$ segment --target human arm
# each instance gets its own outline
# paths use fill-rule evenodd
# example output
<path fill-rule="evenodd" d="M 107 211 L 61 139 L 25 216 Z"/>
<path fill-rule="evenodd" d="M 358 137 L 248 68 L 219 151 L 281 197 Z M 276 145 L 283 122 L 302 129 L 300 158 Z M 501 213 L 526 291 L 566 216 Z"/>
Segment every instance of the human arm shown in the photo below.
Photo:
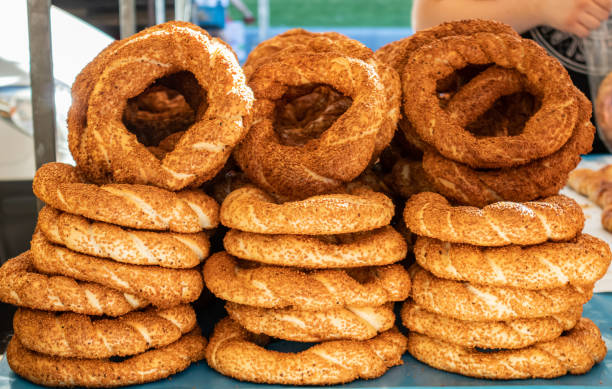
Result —
<path fill-rule="evenodd" d="M 510 25 L 520 33 L 538 25 L 548 25 L 557 29 L 572 33 L 582 37 L 587 36 L 591 30 L 597 28 L 603 21 L 607 19 L 612 6 L 610 0 L 414 0 L 412 15 L 412 25 L 415 30 L 425 29 L 446 21 L 466 19 L 491 19 L 500 21 Z"/>

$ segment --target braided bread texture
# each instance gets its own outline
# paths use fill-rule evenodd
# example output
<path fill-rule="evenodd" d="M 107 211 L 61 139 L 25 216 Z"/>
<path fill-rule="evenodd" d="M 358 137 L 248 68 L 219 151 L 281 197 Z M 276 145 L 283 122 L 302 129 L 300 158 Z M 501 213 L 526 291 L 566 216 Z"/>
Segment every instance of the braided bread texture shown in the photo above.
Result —
<path fill-rule="evenodd" d="M 14 258 L 7 261 L 0 268 L 0 301 L 18 306 L 48 311 L 70 311 L 87 315 L 98 315 L 119 316 L 144 307 L 150 304 L 150 302 L 132 293 L 123 293 L 105 286 L 94 283 L 77 281 L 71 278 L 62 276 L 47 276 L 35 272 L 31 251 L 27 251 Z"/>
<path fill-rule="evenodd" d="M 343 307 L 366 307 L 379 306 L 392 301 L 401 301 L 407 298 L 410 292 L 410 278 L 407 271 L 399 264 L 343 270 L 327 270 L 305 271 L 294 268 L 267 266 L 242 267 L 235 258 L 224 252 L 214 253 L 206 262 L 203 271 L 206 287 L 220 299 L 240 304 L 264 308 L 277 308 L 294 307 L 302 310 L 317 311 Z"/>
<path fill-rule="evenodd" d="M 470 282 L 475 284 L 499 286 L 509 286 L 535 290 L 561 287 L 568 284 L 589 287 L 605 275 L 612 258 L 612 254 L 607 243 L 588 234 L 580 234 L 573 240 L 566 242 L 553 242 L 532 246 L 522 246 L 514 245 L 492 248 L 444 242 L 436 239 L 419 236 L 413 248 L 417 262 L 423 267 L 438 277 L 447 279 Z"/>
<path fill-rule="evenodd" d="M 68 116 L 69 144 L 72 155 L 90 179 L 98 183 L 111 182 L 152 185 L 175 191 L 190 186 L 198 186 L 210 179 L 222 168 L 233 148 L 248 132 L 253 106 L 253 95 L 235 55 L 228 45 L 193 24 L 182 22 L 168 22 L 149 28 L 109 46 L 81 71 L 72 88 L 73 102 Z M 172 151 L 158 159 L 126 127 L 123 121 L 127 99 L 137 96 L 159 79 L 173 81 L 173 89 L 181 92 L 196 114 L 194 123 L 188 127 Z"/>
<path fill-rule="evenodd" d="M 573 329 L 565 335 L 548 342 L 538 343 L 532 346 L 517 350 L 508 350 L 492 352 L 483 352 L 445 342 L 416 333 L 410 333 L 408 340 L 408 352 L 417 359 L 435 368 L 477 378 L 500 379 L 552 378 L 569 374 L 583 374 L 587 372 L 596 364 L 603 360 L 607 351 L 599 330 L 592 321 L 583 317 Z"/>
<path fill-rule="evenodd" d="M 30 381 L 40 385 L 55 387 L 114 387 L 140 384 L 159 380 L 184 370 L 193 363 L 203 359 L 206 346 L 206 339 L 200 335 L 200 331 L 196 328 L 183 336 L 179 340 L 161 348 L 153 349 L 124 360 L 117 362 L 106 359 L 63 358 L 41 354 L 28 350 L 17 337 L 13 337 L 7 348 L 7 361 L 12 370 L 19 375 Z"/>
<path fill-rule="evenodd" d="M 289 308 L 277 309 L 258 308 L 229 302 L 225 306 L 230 317 L 251 333 L 264 334 L 275 338 L 300 342 L 317 342 L 343 339 L 366 340 L 392 328 L 395 323 L 395 316 L 392 302 L 378 307 L 344 307 L 321 311 L 309 311 Z"/>
<path fill-rule="evenodd" d="M 112 259 L 119 262 L 140 265 L 155 265 L 170 268 L 191 268 L 197 266 L 202 260 L 208 256 L 210 245 L 208 235 L 204 232 L 188 234 L 144 231 L 127 229 L 106 223 L 92 221 L 81 216 L 65 213 L 46 205 L 39 213 L 37 226 L 49 241 L 66 247 L 74 251 L 94 256 Z"/>
<path fill-rule="evenodd" d="M 175 193 L 150 186 L 121 184 L 97 185 L 89 184 L 75 167 L 61 163 L 48 163 L 37 169 L 33 182 L 33 193 L 48 205 L 69 213 L 83 216 L 95 220 L 138 229 L 167 230 L 185 233 L 191 233 L 217 227 L 219 205 L 211 198 L 198 190 L 187 190 Z"/>
<path fill-rule="evenodd" d="M 548 240 L 559 241 L 573 239 L 584 227 L 584 216 L 580 207 L 574 200 L 564 196 L 553 196 L 537 201 L 521 203 L 511 202 L 499 202 L 480 208 L 468 206 L 451 206 L 444 197 L 436 193 L 424 192 L 412 196 L 407 202 L 403 214 L 406 225 L 413 233 L 454 243 L 465 243 L 480 246 L 502 246 L 510 244 L 525 245 L 539 244 Z"/>
<path fill-rule="evenodd" d="M 224 318 L 217 324 L 206 350 L 206 360 L 211 367 L 223 374 L 242 381 L 275 384 L 298 385 L 327 385 L 344 383 L 359 379 L 371 379 L 383 375 L 389 368 L 402 364 L 401 356 L 405 352 L 407 339 L 396 328 L 386 331 L 372 339 L 363 341 L 347 340 L 340 340 L 321 343 L 301 352 L 289 354 L 266 350 L 254 343 L 254 336 L 229 318 Z"/>
<path fill-rule="evenodd" d="M 391 200 L 383 194 L 374 192 L 365 188 L 357 188 L 349 194 L 333 194 L 314 196 L 301 201 L 295 201 L 278 204 L 274 202 L 272 197 L 263 191 L 251 186 L 237 189 L 228 195 L 221 206 L 220 218 L 223 225 L 243 231 L 266 234 L 325 235 L 348 233 L 371 230 L 385 226 L 389 224 L 394 213 L 394 206 Z"/>
<path fill-rule="evenodd" d="M 571 80 L 567 72 L 559 62 L 533 41 L 506 34 L 478 33 L 472 35 L 450 36 L 433 42 L 421 48 L 411 56 L 405 68 L 402 83 L 404 95 L 413 97 L 404 103 L 404 111 L 422 139 L 447 158 L 463 163 L 473 168 L 499 168 L 521 165 L 536 159 L 548 156 L 560 149 L 569 139 L 578 120 L 578 100 Z M 468 131 L 439 106 L 436 86 L 438 81 L 469 65 L 483 65 L 493 63 L 506 68 L 515 69 L 524 76 L 526 89 L 538 96 L 541 106 L 526 123 L 521 134 L 512 136 L 478 137 Z"/>
<path fill-rule="evenodd" d="M 506 321 L 464 321 L 429 312 L 408 299 L 404 304 L 401 311 L 402 324 L 411 331 L 450 343 L 466 347 L 475 347 L 487 349 L 517 349 L 524 348 L 539 342 L 554 340 L 575 326 L 582 314 L 582 306 L 573 307 L 568 311 L 541 318 L 531 319 L 518 319 Z"/>
<path fill-rule="evenodd" d="M 386 226 L 379 229 L 360 233 L 325 236 L 282 235 L 257 234 L 231 229 L 224 237 L 224 246 L 228 253 L 236 257 L 273 265 L 294 266 L 304 268 L 343 268 L 382 265 L 394 263 L 404 258 L 407 252 L 407 246 L 403 236 L 390 226 Z"/>
<path fill-rule="evenodd" d="M 128 293 L 133 293 L 149 301 L 157 307 L 166 308 L 180 304 L 195 301 L 199 296 L 203 287 L 202 277 L 200 271 L 195 269 L 171 269 L 152 266 L 143 266 L 119 263 L 114 261 L 81 254 L 59 246 L 54 245 L 47 240 L 41 232 L 37 231 L 33 236 L 31 244 L 32 260 L 34 266 L 37 270 L 47 274 L 56 274 L 71 277 L 85 281 L 95 282 Z"/>
<path fill-rule="evenodd" d="M 160 348 L 176 341 L 184 334 L 194 329 L 197 325 L 195 312 L 190 305 L 181 305 L 166 309 L 150 309 L 139 312 L 132 312 L 114 319 L 92 320 L 89 316 L 72 313 L 55 314 L 51 312 L 19 308 L 13 319 L 13 326 L 15 334 L 23 346 L 30 350 L 48 355 L 89 359 L 98 359 L 139 354 L 151 348 Z"/>
<path fill-rule="evenodd" d="M 532 290 L 509 287 L 501 287 L 478 285 L 438 278 L 417 265 L 413 265 L 410 270 L 413 282 L 411 295 L 414 301 L 424 309 L 431 312 L 461 320 L 476 321 L 504 321 L 522 318 L 539 318 L 565 312 L 575 306 L 584 304 L 592 298 L 593 286 L 583 287 L 571 285 L 555 288 L 539 290 Z"/>
<path fill-rule="evenodd" d="M 330 191 L 355 178 L 368 166 L 374 154 L 378 136 L 389 105 L 384 86 L 375 66 L 356 58 L 347 57 L 340 53 L 315 53 L 308 52 L 281 57 L 259 67 L 248 81 L 256 98 L 254 122 L 243 142 L 235 149 L 234 156 L 237 162 L 250 179 L 268 192 L 292 198 L 302 198 Z M 306 144 L 299 146 L 282 144 L 274 131 L 275 103 L 292 87 L 306 84 L 323 84 L 330 85 L 343 94 L 353 99 L 351 106 L 318 138 L 308 140 Z M 396 75 L 395 86 L 399 84 Z M 399 111 L 394 110 L 396 118 Z"/>

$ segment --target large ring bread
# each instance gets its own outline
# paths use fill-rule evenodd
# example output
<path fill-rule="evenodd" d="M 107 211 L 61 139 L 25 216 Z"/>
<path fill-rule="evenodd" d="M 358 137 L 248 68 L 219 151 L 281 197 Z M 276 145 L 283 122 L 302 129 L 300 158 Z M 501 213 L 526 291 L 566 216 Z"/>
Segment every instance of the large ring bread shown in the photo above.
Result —
<path fill-rule="evenodd" d="M 314 196 L 301 201 L 295 201 L 278 204 L 273 201 L 272 197 L 259 189 L 250 186 L 240 188 L 234 191 L 227 196 L 221 207 L 220 218 L 223 225 L 243 231 L 267 234 L 328 235 L 372 230 L 389 224 L 394 213 L 394 207 L 392 201 L 384 195 L 364 188 L 357 188 L 349 194 L 334 194 Z"/>
<path fill-rule="evenodd" d="M 80 216 L 62 212 L 46 205 L 39 213 L 37 226 L 49 241 L 69 248 L 78 252 L 99 257 L 110 258 L 119 262 L 141 265 L 154 265 L 171 268 L 191 268 L 196 266 L 208 256 L 210 244 L 207 234 L 203 232 L 188 234 L 146 231 L 125 229 L 111 224 L 92 221 Z"/>
<path fill-rule="evenodd" d="M 410 278 L 406 270 L 399 264 L 343 270 L 327 270 L 305 271 L 294 268 L 259 265 L 246 267 L 224 251 L 212 255 L 205 263 L 203 273 L 207 288 L 218 297 L 224 300 L 246 305 L 264 308 L 279 308 L 292 307 L 304 310 L 326 310 L 334 308 L 350 306 L 363 307 L 379 306 L 392 301 L 401 301 L 407 298 L 410 292 Z"/>
<path fill-rule="evenodd" d="M 13 321 L 14 334 L 25 348 L 44 354 L 62 357 L 72 357 L 88 359 L 96 359 L 139 354 L 151 348 L 160 348 L 176 341 L 182 336 L 196 327 L 196 315 L 191 305 L 181 305 L 161 310 L 151 309 L 140 312 L 132 312 L 114 319 L 92 320 L 89 316 L 73 313 L 65 313 L 58 315 L 50 312 L 20 308 L 15 314 Z"/>
<path fill-rule="evenodd" d="M 92 180 L 98 183 L 114 182 L 138 184 L 149 184 L 172 190 L 178 190 L 190 185 L 197 186 L 210 179 L 222 168 L 232 149 L 244 136 L 248 130 L 253 102 L 253 96 L 235 55 L 229 46 L 193 24 L 180 22 L 169 22 L 146 29 L 135 35 L 112 44 L 99 54 L 78 76 L 72 89 L 73 101 L 68 117 L 70 150 L 77 163 Z M 122 118 L 128 99 L 136 96 L 158 80 L 184 74 L 190 75 L 172 86 L 181 91 L 196 113 L 195 121 L 184 133 L 173 150 L 159 160 L 125 127 Z"/>
<path fill-rule="evenodd" d="M 438 278 L 417 265 L 413 265 L 411 269 L 412 281 L 412 298 L 420 306 L 428 311 L 462 320 L 477 321 L 503 321 L 524 318 L 540 318 L 567 311 L 575 306 L 584 304 L 592 298 L 593 286 L 583 287 L 571 285 L 555 288 L 539 290 L 532 290 L 509 287 L 500 287 L 480 285 Z"/>
<path fill-rule="evenodd" d="M 361 378 L 370 379 L 381 376 L 391 367 L 402 364 L 401 356 L 406 351 L 406 338 L 396 328 L 386 331 L 372 339 L 363 341 L 340 340 L 321 343 L 299 353 L 281 353 L 268 350 L 254 343 L 254 336 L 229 318 L 224 318 L 217 324 L 206 350 L 206 360 L 211 367 L 223 374 L 242 381 L 274 384 L 297 385 L 328 385 L 344 383 Z"/>
<path fill-rule="evenodd" d="M 33 193 L 48 205 L 66 212 L 83 216 L 91 219 L 138 229 L 169 230 L 176 232 L 192 233 L 217 227 L 218 222 L 218 205 L 215 200 L 198 190 L 187 190 L 179 192 L 172 192 L 150 186 L 121 184 L 97 185 L 87 183 L 82 175 L 75 167 L 60 163 L 48 163 L 37 169 L 33 182 Z"/>
<path fill-rule="evenodd" d="M 419 306 L 412 301 L 408 300 L 404 304 L 401 311 L 402 324 L 410 330 L 439 340 L 466 347 L 476 347 L 486 349 L 520 349 L 544 341 L 550 341 L 559 337 L 563 332 L 571 329 L 576 325 L 582 314 L 582 306 L 573 307 L 568 311 L 541 318 L 531 319 L 518 319 L 506 321 L 464 321 L 429 312 Z"/>
<path fill-rule="evenodd" d="M 403 236 L 390 226 L 386 226 L 379 229 L 361 233 L 345 234 L 334 236 L 279 235 L 259 234 L 246 232 L 233 229 L 227 232 L 224 238 L 224 247 L 228 253 L 236 257 L 273 265 L 292 266 L 304 268 L 342 268 L 383 265 L 394 263 L 406 257 L 407 246 Z"/>
<path fill-rule="evenodd" d="M 395 323 L 395 316 L 392 302 L 378 307 L 348 307 L 337 308 L 321 311 L 308 311 L 294 308 L 271 309 L 254 307 L 228 302 L 225 307 L 230 317 L 250 332 L 257 334 L 264 334 L 275 338 L 300 342 L 317 342 L 342 339 L 364 340 L 372 338 L 378 334 L 392 328 Z"/>
<path fill-rule="evenodd" d="M 199 334 L 199 329 L 195 329 L 175 342 L 161 348 L 150 350 L 127 359 L 117 362 L 107 359 L 96 359 L 64 358 L 45 355 L 31 351 L 24 347 L 17 337 L 13 337 L 7 348 L 7 361 L 12 370 L 19 375 L 32 382 L 41 385 L 55 387 L 114 387 L 140 384 L 159 380 L 184 370 L 193 363 L 203 359 L 206 346 L 206 339 Z"/>
<path fill-rule="evenodd" d="M 171 269 L 152 266 L 145 266 L 126 264 L 78 253 L 51 243 L 38 230 L 33 236 L 31 247 L 33 265 L 37 270 L 46 274 L 62 275 L 85 281 L 95 282 L 128 293 L 132 293 L 149 301 L 157 307 L 164 308 L 195 301 L 199 296 L 203 287 L 202 275 L 198 269 Z"/>
<path fill-rule="evenodd" d="M 41 274 L 35 272 L 31 252 L 27 251 L 16 257 L 5 262 L 0 269 L 0 301 L 18 306 L 48 311 L 69 311 L 89 315 L 98 315 L 119 316 L 144 307 L 151 303 L 133 293 L 124 293 L 96 283 L 77 281 L 71 278 L 63 276 L 49 276 Z"/>
<path fill-rule="evenodd" d="M 412 196 L 406 204 L 403 215 L 407 226 L 413 233 L 454 243 L 464 243 L 481 246 L 501 246 L 510 244 L 529 245 L 542 243 L 548 240 L 559 241 L 573 239 L 584 227 L 584 216 L 580 207 L 574 200 L 564 196 L 553 196 L 542 200 L 523 203 L 507 202 L 499 202 L 480 208 L 466 206 L 451 206 L 444 197 L 436 193 L 424 192 Z"/>
<path fill-rule="evenodd" d="M 592 321 L 583 317 L 575 327 L 565 335 L 548 342 L 539 343 L 523 349 L 488 352 L 481 351 L 456 345 L 415 333 L 410 333 L 408 341 L 408 351 L 413 357 L 435 368 L 478 378 L 501 379 L 552 378 L 568 374 L 583 374 L 587 372 L 597 363 L 601 362 L 606 355 L 607 350 L 599 330 Z"/>

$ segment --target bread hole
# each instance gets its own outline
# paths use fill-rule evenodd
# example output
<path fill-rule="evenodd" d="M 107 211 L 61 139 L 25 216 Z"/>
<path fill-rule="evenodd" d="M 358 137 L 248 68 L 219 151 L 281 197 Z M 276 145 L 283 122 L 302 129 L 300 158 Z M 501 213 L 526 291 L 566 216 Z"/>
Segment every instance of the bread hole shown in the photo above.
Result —
<path fill-rule="evenodd" d="M 316 84 L 308 84 L 289 88 L 282 98 L 276 101 L 274 128 L 281 144 L 291 146 L 302 146 L 311 140 L 317 138 L 333 125 L 336 120 L 349 109 L 352 103 L 352 98 L 344 95 L 328 85 Z"/>
<path fill-rule="evenodd" d="M 137 137 L 138 141 L 150 149 L 152 153 L 161 159 L 168 152 L 173 150 L 183 133 L 199 118 L 203 116 L 208 106 L 206 99 L 206 91 L 200 86 L 192 72 L 182 71 L 159 78 L 150 85 L 141 93 L 129 99 L 124 110 L 122 120 L 125 127 Z"/>

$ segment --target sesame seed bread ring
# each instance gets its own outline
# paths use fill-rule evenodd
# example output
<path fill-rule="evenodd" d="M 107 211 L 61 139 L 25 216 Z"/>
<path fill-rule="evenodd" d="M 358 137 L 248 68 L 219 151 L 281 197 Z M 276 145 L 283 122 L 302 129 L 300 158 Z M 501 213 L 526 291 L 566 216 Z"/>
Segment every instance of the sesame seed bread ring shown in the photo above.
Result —
<path fill-rule="evenodd" d="M 255 343 L 255 336 L 229 318 L 223 318 L 216 326 L 206 351 L 206 360 L 211 367 L 221 373 L 241 381 L 274 384 L 297 385 L 329 385 L 349 382 L 360 378 L 371 379 L 383 375 L 389 368 L 403 364 L 401 357 L 405 351 L 407 339 L 395 328 L 382 333 L 374 338 L 365 341 L 339 340 L 320 343 L 306 350 L 296 353 L 283 353 L 267 350 Z"/>
<path fill-rule="evenodd" d="M 139 354 L 151 348 L 160 348 L 176 341 L 184 334 L 194 329 L 197 325 L 195 312 L 190 305 L 185 304 L 163 310 L 151 309 L 139 312 L 132 312 L 114 319 L 91 320 L 89 316 L 72 313 L 55 314 L 51 312 L 18 308 L 13 319 L 13 326 L 15 335 L 25 348 L 39 353 L 61 357 L 72 357 L 88 359 L 96 359 Z"/>
<path fill-rule="evenodd" d="M 141 265 L 156 265 L 169 268 L 193 268 L 209 255 L 210 242 L 207 234 L 203 232 L 190 234 L 145 231 L 125 229 L 111 224 L 92 221 L 81 216 L 65 213 L 46 205 L 39 213 L 37 226 L 49 241 L 69 248 L 74 251 L 103 258 L 110 258 L 119 262 Z"/>
<path fill-rule="evenodd" d="M 210 179 L 222 168 L 233 148 L 244 136 L 248 130 L 253 102 L 253 93 L 246 84 L 246 79 L 234 53 L 228 45 L 193 24 L 181 22 L 169 22 L 149 28 L 109 46 L 84 68 L 76 79 L 72 90 L 73 100 L 68 119 L 70 150 L 77 163 L 91 180 L 97 183 L 111 182 L 152 185 L 174 191 L 190 186 L 197 186 Z M 175 80 L 174 89 L 182 93 L 195 112 L 195 122 L 188 127 L 173 151 L 158 159 L 125 126 L 123 118 L 128 99 L 136 97 L 157 80 L 184 74 L 190 75 Z M 192 93 L 201 88 L 204 92 Z"/>
<path fill-rule="evenodd" d="M 412 277 L 412 290 L 411 295 L 416 304 L 431 312 L 461 320 L 476 321 L 504 321 L 522 318 L 539 318 L 565 312 L 577 305 L 585 304 L 592 297 L 593 287 L 580 287 L 569 284 L 563 287 L 539 290 L 532 290 L 509 287 L 502 287 L 479 285 L 439 278 L 414 264 L 410 270 Z"/>
<path fill-rule="evenodd" d="M 286 308 L 280 309 L 270 309 L 254 307 L 228 302 L 225 307 L 230 317 L 251 333 L 264 334 L 275 338 L 300 342 L 317 342 L 343 339 L 366 340 L 392 328 L 395 323 L 395 316 L 392 302 L 376 307 L 346 307 L 320 311 L 307 311 L 299 309 Z"/>
<path fill-rule="evenodd" d="M 41 232 L 37 231 L 33 236 L 31 243 L 32 260 L 35 268 L 42 273 L 49 274 L 62 275 L 85 281 L 95 282 L 123 292 L 135 294 L 149 301 L 157 307 L 166 308 L 180 304 L 195 301 L 199 296 L 203 287 L 203 281 L 199 270 L 193 269 L 171 269 L 154 266 L 146 266 L 126 264 L 78 253 L 60 246 L 55 245 L 48 241 Z"/>
<path fill-rule="evenodd" d="M 605 357 L 607 350 L 599 330 L 593 322 L 583 317 L 574 328 L 565 335 L 548 342 L 539 343 L 526 348 L 515 350 L 506 350 L 491 352 L 481 351 L 456 345 L 415 333 L 410 333 L 408 340 L 408 352 L 417 359 L 435 368 L 477 378 L 496 379 L 554 378 L 568 374 L 583 374 L 587 372 L 597 363 L 601 362 Z"/>
<path fill-rule="evenodd" d="M 343 183 L 351 181 L 365 170 L 375 152 L 376 140 L 389 106 L 386 93 L 376 67 L 361 60 L 334 53 L 307 53 L 287 56 L 263 65 L 256 70 L 249 83 L 257 100 L 254 111 L 254 122 L 246 137 L 234 152 L 235 159 L 250 180 L 271 193 L 293 198 L 301 198 L 327 192 L 339 187 Z M 283 144 L 274 129 L 276 101 L 280 100 L 290 87 L 313 83 L 330 85 L 344 95 L 353 98 L 351 106 L 324 132 L 317 138 L 308 140 L 306 144 L 297 146 Z"/>
<path fill-rule="evenodd" d="M 230 254 L 242 259 L 250 260 L 272 265 L 293 266 L 304 268 L 342 268 L 383 265 L 394 263 L 405 258 L 407 251 L 407 245 L 402 235 L 390 226 L 386 226 L 379 229 L 360 233 L 323 236 L 289 235 L 274 235 L 245 232 L 234 229 L 227 232 L 223 241 L 226 251 Z"/>
<path fill-rule="evenodd" d="M 415 256 L 418 263 L 437 277 L 485 285 L 506 286 L 535 290 L 559 287 L 570 284 L 589 287 L 605 275 L 612 257 L 608 244 L 601 240 L 586 234 L 580 234 L 574 240 L 566 242 L 545 243 L 533 246 L 524 246 L 512 245 L 494 248 L 448 243 L 435 239 L 419 236 L 414 247 Z"/>
<path fill-rule="evenodd" d="M 384 195 L 365 188 L 357 188 L 349 194 L 334 194 L 314 196 L 301 201 L 295 201 L 276 204 L 272 197 L 263 191 L 251 186 L 240 188 L 229 194 L 221 205 L 220 220 L 223 225 L 243 231 L 266 234 L 327 235 L 348 233 L 372 230 L 389 224 L 394 213 L 394 206 L 391 200 Z"/>
<path fill-rule="evenodd" d="M 518 319 L 507 321 L 496 321 L 492 322 L 478 321 L 463 321 L 429 312 L 409 300 L 404 303 L 401 312 L 402 323 L 409 330 L 430 337 L 454 344 L 466 347 L 475 347 L 487 349 L 517 349 L 527 347 L 538 342 L 549 341 L 557 338 L 575 326 L 582 314 L 582 306 L 572 307 L 569 311 L 537 319 Z"/>
<path fill-rule="evenodd" d="M 14 258 L 7 261 L 0 268 L 0 301 L 6 303 L 29 308 L 50 311 L 69 311 L 89 315 L 98 315 L 119 316 L 144 307 L 151 303 L 131 293 L 123 293 L 99 284 L 78 281 L 64 276 L 49 276 L 36 273 L 33 265 L 31 252 L 27 251 Z"/>
<path fill-rule="evenodd" d="M 33 182 L 33 193 L 48 205 L 69 213 L 83 216 L 95 220 L 137 229 L 170 230 L 175 232 L 192 233 L 214 228 L 218 225 L 218 204 L 210 197 L 198 190 L 187 190 L 179 192 L 172 192 L 150 186 L 121 184 L 97 185 L 87 183 L 79 171 L 75 167 L 61 163 L 47 163 L 37 170 Z"/>
<path fill-rule="evenodd" d="M 499 168 L 520 165 L 552 154 L 558 150 L 568 141 L 578 120 L 579 102 L 571 80 L 566 70 L 555 58 L 548 55 L 545 49 L 530 40 L 506 34 L 478 33 L 472 35 L 452 36 L 435 41 L 423 46 L 411 56 L 404 70 L 403 81 L 404 96 L 412 96 L 404 102 L 404 111 L 421 138 L 447 158 L 463 163 L 473 168 Z M 469 65 L 483 65 L 492 63 L 507 68 L 515 69 L 524 76 L 526 89 L 539 98 L 541 106 L 530 118 L 519 135 L 477 137 L 462 126 L 440 106 L 436 88 L 438 81 Z"/>
<path fill-rule="evenodd" d="M 573 239 L 584 227 L 584 216 L 580 207 L 573 199 L 561 195 L 548 197 L 542 200 L 522 203 L 512 202 L 499 202 L 480 208 L 468 206 L 453 206 L 441 195 L 429 192 L 413 195 L 407 202 L 403 214 L 406 225 L 413 233 L 454 243 L 465 243 L 480 246 L 502 246 L 510 244 L 525 245 L 539 244 L 548 240 L 559 241 Z"/>
<path fill-rule="evenodd" d="M 240 304 L 264 308 L 279 308 L 292 307 L 312 311 L 327 310 L 340 307 L 364 307 L 379 306 L 392 301 L 401 301 L 407 298 L 410 292 L 410 278 L 407 271 L 399 264 L 342 270 L 327 270 L 305 271 L 293 268 L 269 266 L 256 266 L 247 267 L 225 252 L 220 252 L 212 255 L 205 263 L 203 272 L 206 285 L 211 292 L 221 299 Z"/>
<path fill-rule="evenodd" d="M 50 356 L 30 351 L 15 336 L 10 342 L 7 349 L 7 362 L 15 373 L 32 382 L 41 385 L 55 387 L 115 387 L 139 384 L 160 380 L 184 370 L 192 364 L 203 359 L 206 346 L 206 339 L 199 334 L 199 329 L 195 329 L 175 342 L 161 348 L 149 350 L 143 353 L 118 362 L 107 359 L 94 359 L 66 358 Z"/>

